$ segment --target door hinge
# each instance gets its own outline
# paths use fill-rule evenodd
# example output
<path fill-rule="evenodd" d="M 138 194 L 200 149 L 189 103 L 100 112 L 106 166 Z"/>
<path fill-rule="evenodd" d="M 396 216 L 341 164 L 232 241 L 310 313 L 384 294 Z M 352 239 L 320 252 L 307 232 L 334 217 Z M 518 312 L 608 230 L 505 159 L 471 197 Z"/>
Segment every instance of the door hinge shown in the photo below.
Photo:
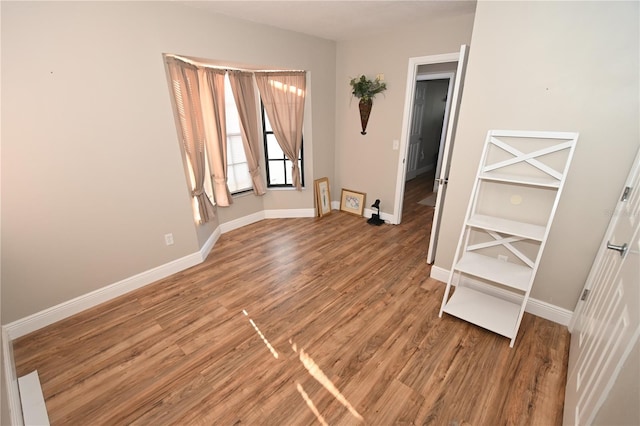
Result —
<path fill-rule="evenodd" d="M 630 192 L 632 188 L 627 186 L 624 190 L 620 201 L 623 202 L 628 200 Z"/>
<path fill-rule="evenodd" d="M 584 289 L 584 291 L 583 292 L 580 300 L 583 301 L 585 301 L 587 298 L 590 291 L 589 289 Z"/>

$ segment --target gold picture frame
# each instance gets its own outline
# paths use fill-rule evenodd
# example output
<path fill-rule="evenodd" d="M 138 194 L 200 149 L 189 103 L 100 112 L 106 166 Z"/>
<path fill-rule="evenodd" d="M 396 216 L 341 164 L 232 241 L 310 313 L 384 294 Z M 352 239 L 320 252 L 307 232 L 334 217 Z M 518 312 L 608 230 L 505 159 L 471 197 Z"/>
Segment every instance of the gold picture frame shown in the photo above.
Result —
<path fill-rule="evenodd" d="M 366 194 L 356 191 L 349 190 L 342 188 L 340 210 L 352 214 L 359 216 L 363 215 Z"/>
<path fill-rule="evenodd" d="M 314 182 L 315 194 L 316 206 L 316 210 L 317 216 L 322 217 L 327 215 L 331 213 L 331 201 L 329 180 L 326 176 L 315 180 Z"/>

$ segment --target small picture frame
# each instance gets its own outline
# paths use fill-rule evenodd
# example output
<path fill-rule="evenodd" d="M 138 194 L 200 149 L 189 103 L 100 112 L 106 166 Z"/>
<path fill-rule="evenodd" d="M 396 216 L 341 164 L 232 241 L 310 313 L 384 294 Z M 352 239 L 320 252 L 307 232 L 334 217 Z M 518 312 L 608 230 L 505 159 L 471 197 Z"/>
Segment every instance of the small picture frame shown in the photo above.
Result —
<path fill-rule="evenodd" d="M 329 179 L 326 177 L 314 180 L 315 195 L 316 201 L 316 208 L 317 216 L 322 217 L 331 213 L 331 201 Z"/>
<path fill-rule="evenodd" d="M 342 188 L 340 210 L 349 213 L 359 216 L 363 215 L 365 199 L 365 193 L 363 193 Z"/>

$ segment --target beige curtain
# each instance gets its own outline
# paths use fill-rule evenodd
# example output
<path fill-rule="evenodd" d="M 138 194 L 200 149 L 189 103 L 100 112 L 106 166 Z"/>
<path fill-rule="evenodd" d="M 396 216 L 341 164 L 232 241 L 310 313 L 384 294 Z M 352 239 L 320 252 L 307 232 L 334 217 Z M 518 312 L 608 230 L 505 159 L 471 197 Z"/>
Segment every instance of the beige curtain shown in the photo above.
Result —
<path fill-rule="evenodd" d="M 198 80 L 198 72 L 196 67 L 171 57 L 166 57 L 166 61 L 170 75 L 174 98 L 178 113 L 183 146 L 187 157 L 192 169 L 194 180 L 192 184 L 192 195 L 197 201 L 201 221 L 208 222 L 214 217 L 214 210 L 213 205 L 204 191 L 203 186 L 205 175 L 205 136 L 202 116 L 200 112 L 200 105 L 201 101 Z"/>
<path fill-rule="evenodd" d="M 302 133 L 306 87 L 306 71 L 292 71 L 290 72 L 256 72 L 255 77 L 263 104 L 277 140 L 284 153 L 293 162 L 292 175 L 293 183 L 297 190 L 301 190 L 301 181 L 298 160 L 302 142 Z"/>
<path fill-rule="evenodd" d="M 266 192 L 266 188 L 259 163 L 261 137 L 258 128 L 259 123 L 257 110 L 258 106 L 253 81 L 253 74 L 249 72 L 237 71 L 229 71 L 229 75 L 230 83 L 236 103 L 240 119 L 242 140 L 251 178 L 253 183 L 253 190 L 256 195 L 264 195 Z"/>
<path fill-rule="evenodd" d="M 227 185 L 227 140 L 224 89 L 224 78 L 226 71 L 217 69 L 205 68 L 198 71 L 200 75 L 200 84 L 202 95 L 202 113 L 205 118 L 204 123 L 210 169 L 212 174 L 214 194 L 218 205 L 224 207 L 234 203 Z"/>

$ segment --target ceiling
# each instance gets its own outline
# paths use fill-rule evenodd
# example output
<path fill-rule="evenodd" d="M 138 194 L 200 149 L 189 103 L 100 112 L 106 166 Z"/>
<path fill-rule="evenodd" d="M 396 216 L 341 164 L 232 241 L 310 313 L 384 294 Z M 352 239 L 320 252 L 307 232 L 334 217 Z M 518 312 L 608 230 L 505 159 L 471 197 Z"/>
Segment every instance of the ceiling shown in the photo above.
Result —
<path fill-rule="evenodd" d="M 444 0 L 415 0 L 411 1 L 397 0 L 386 1 L 370 0 L 353 0 L 349 1 L 337 0 L 313 1 L 302 0 L 274 1 L 269 0 L 249 1 L 240 0 L 230 1 L 180 1 L 185 5 L 229 16 L 335 41 L 343 41 L 357 39 L 423 20 L 431 16 L 454 16 L 475 12 L 476 1 Z"/>

